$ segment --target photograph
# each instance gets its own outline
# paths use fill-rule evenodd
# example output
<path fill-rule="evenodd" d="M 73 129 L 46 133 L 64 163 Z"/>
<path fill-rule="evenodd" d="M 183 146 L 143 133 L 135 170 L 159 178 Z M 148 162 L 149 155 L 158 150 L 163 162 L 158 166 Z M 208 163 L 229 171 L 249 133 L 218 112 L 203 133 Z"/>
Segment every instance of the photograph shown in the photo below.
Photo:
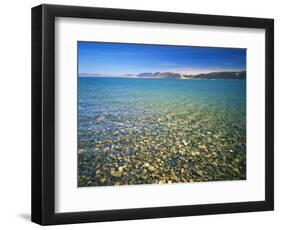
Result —
<path fill-rule="evenodd" d="M 77 108 L 78 122 L 77 126 L 78 187 L 133 185 L 146 184 L 165 184 L 246 180 L 246 59 L 247 49 L 236 47 L 211 47 L 172 45 L 119 43 L 87 41 L 77 41 L 77 78 L 78 83 Z"/>

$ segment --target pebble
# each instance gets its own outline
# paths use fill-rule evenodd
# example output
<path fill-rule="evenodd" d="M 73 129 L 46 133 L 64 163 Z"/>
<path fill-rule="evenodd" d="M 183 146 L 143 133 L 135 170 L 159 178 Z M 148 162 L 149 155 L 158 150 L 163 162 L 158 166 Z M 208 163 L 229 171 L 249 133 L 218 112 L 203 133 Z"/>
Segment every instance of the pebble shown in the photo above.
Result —
<path fill-rule="evenodd" d="M 186 146 L 189 144 L 184 140 L 182 140 L 182 143 Z"/>
<path fill-rule="evenodd" d="M 207 147 L 204 145 L 200 145 L 197 147 L 201 150 L 207 151 Z"/>
<path fill-rule="evenodd" d="M 119 171 L 111 171 L 111 175 L 115 177 L 121 177 L 122 175 L 123 174 Z"/>

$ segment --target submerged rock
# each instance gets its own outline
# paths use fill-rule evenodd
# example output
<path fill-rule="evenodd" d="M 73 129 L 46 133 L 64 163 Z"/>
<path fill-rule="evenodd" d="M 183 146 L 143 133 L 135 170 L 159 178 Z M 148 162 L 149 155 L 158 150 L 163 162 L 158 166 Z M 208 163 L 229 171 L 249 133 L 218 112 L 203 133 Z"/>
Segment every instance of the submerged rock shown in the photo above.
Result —
<path fill-rule="evenodd" d="M 117 177 L 121 177 L 122 175 L 123 174 L 119 171 L 115 171 L 113 170 L 110 172 L 112 176 Z"/>

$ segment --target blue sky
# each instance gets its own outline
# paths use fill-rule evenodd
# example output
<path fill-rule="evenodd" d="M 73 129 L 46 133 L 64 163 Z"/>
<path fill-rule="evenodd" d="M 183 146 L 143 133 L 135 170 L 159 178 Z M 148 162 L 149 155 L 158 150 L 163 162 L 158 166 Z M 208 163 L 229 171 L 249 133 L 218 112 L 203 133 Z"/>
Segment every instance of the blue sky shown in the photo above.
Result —
<path fill-rule="evenodd" d="M 189 74 L 194 74 L 218 71 L 231 71 L 246 70 L 246 49 L 230 48 L 193 47 L 183 46 L 172 46 L 154 45 L 132 44 L 114 43 L 92 42 L 82 42 L 78 41 L 78 58 L 79 64 L 78 69 L 78 73 L 100 74 L 112 75 L 135 74 L 146 72 L 163 72 L 168 71 Z"/>

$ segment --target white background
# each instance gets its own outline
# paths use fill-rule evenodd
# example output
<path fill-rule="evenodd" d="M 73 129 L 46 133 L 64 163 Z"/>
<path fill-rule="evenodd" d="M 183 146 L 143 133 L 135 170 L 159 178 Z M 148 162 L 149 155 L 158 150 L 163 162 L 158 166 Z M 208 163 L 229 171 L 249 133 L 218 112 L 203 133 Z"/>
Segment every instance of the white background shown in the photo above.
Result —
<path fill-rule="evenodd" d="M 1 116 L 0 122 L 1 146 L 0 177 L 1 181 L 0 210 L 0 223 L 1 229 L 39 229 L 39 226 L 30 222 L 30 161 L 30 85 L 30 8 L 42 2 L 31 0 L 29 1 L 2 1 L 1 6 L 1 34 L 0 38 L 1 76 L 0 92 Z M 172 11 L 198 13 L 220 14 L 242 16 L 271 17 L 275 18 L 275 57 L 276 61 L 275 76 L 275 107 L 276 111 L 275 130 L 275 167 L 275 194 L 275 212 L 248 213 L 192 217 L 188 217 L 106 223 L 75 225 L 67 226 L 67 229 L 90 229 L 94 228 L 103 229 L 141 229 L 150 228 L 169 229 L 173 228 L 210 229 L 276 229 L 281 220 L 281 201 L 280 197 L 281 191 L 281 168 L 277 162 L 281 162 L 280 151 L 281 125 L 279 117 L 281 117 L 280 84 L 280 68 L 277 64 L 281 54 L 280 39 L 280 7 L 277 1 L 246 1 L 242 0 L 230 1 L 219 0 L 205 1 L 199 0 L 195 1 L 179 0 L 168 1 L 158 0 L 117 1 L 111 0 L 106 1 L 102 0 L 88 1 L 84 0 L 68 1 L 56 0 L 58 1 L 44 1 L 48 3 L 66 4 L 138 9 Z M 66 226 L 56 226 L 54 229 L 64 229 Z"/>
<path fill-rule="evenodd" d="M 69 212 L 113 209 L 170 206 L 235 202 L 264 200 L 264 168 L 265 162 L 264 158 L 265 138 L 264 124 L 265 118 L 264 112 L 265 88 L 264 78 L 265 30 L 221 27 L 164 24 L 100 20 L 57 18 L 55 31 L 56 35 L 55 43 L 56 57 L 55 69 L 56 89 L 56 114 L 55 118 L 56 124 L 56 148 L 55 152 L 56 172 L 56 203 L 55 208 L 56 212 Z M 77 188 L 77 64 L 77 41 L 96 41 L 142 43 L 147 44 L 160 44 L 223 47 L 234 47 L 247 48 L 247 181 L 231 181 L 203 183 L 188 183 L 165 185 L 130 186 Z"/>

